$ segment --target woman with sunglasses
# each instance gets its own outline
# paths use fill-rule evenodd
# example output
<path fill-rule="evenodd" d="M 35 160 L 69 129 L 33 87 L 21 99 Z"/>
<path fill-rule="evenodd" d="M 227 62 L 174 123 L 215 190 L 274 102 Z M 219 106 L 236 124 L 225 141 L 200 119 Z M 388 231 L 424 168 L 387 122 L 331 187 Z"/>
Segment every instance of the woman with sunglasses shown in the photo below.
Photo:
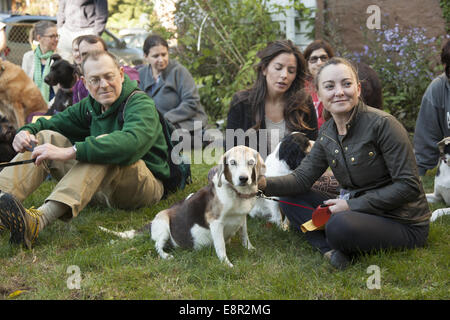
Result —
<path fill-rule="evenodd" d="M 39 43 L 35 50 L 28 51 L 24 54 L 22 62 L 22 68 L 29 77 L 33 80 L 40 90 L 43 97 L 47 103 L 52 100 L 56 92 L 57 87 L 52 87 L 45 83 L 44 78 L 50 72 L 51 58 L 56 49 L 59 38 L 56 24 L 50 21 L 42 21 L 37 23 L 36 23 L 32 31 L 31 36 L 32 40 L 38 41 Z"/>
<path fill-rule="evenodd" d="M 331 46 L 325 41 L 320 39 L 315 41 L 308 45 L 304 52 L 304 56 L 307 62 L 307 68 L 309 72 L 305 83 L 305 87 L 307 91 L 310 95 L 312 99 L 316 112 L 318 123 L 318 129 L 325 121 L 322 113 L 323 111 L 323 104 L 319 99 L 313 83 L 314 83 L 314 78 L 320 68 L 326 61 L 334 56 L 334 52 Z"/>

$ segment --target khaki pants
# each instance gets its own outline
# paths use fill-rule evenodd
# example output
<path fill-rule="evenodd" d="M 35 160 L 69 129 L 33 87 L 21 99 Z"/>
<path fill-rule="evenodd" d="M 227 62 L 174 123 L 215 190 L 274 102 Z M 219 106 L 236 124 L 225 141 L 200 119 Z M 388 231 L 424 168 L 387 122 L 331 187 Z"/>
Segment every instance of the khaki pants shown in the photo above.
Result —
<path fill-rule="evenodd" d="M 157 203 L 163 197 L 163 183 L 156 178 L 141 159 L 130 166 L 122 166 L 107 164 L 97 164 L 87 163 L 71 160 L 69 161 L 47 161 L 42 165 L 27 164 L 7 167 L 0 172 L 0 190 L 13 194 L 18 200 L 23 201 L 38 188 L 49 174 L 54 178 L 59 181 L 46 201 L 52 200 L 64 203 L 72 209 L 72 216 L 60 217 L 66 221 L 76 215 L 92 200 L 112 208 L 127 209 L 134 209 L 149 206 Z M 59 133 L 48 130 L 43 130 L 36 134 L 39 144 L 50 143 L 59 147 L 68 147 L 72 146 L 69 140 Z M 27 160 L 31 158 L 31 152 L 17 154 L 13 161 Z"/>

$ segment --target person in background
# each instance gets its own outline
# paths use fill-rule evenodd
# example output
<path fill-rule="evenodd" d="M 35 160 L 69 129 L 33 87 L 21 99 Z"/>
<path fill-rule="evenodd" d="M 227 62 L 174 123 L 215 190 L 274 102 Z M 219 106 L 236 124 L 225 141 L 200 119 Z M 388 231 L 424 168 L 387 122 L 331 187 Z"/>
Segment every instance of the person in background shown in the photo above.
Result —
<path fill-rule="evenodd" d="M 319 39 L 314 41 L 308 45 L 304 51 L 304 56 L 307 62 L 308 68 L 308 74 L 306 82 L 305 87 L 309 95 L 311 96 L 316 112 L 318 124 L 319 129 L 325 121 L 323 114 L 323 104 L 319 99 L 316 91 L 314 85 L 314 78 L 320 68 L 326 61 L 334 56 L 334 52 L 330 44 L 323 40 Z"/>
<path fill-rule="evenodd" d="M 79 44 L 81 40 L 82 40 L 84 36 L 80 36 L 76 38 L 75 38 L 72 43 L 72 52 L 73 62 L 77 68 L 77 71 L 80 76 L 81 74 L 81 69 L 82 59 L 79 50 Z"/>
<path fill-rule="evenodd" d="M 78 39 L 78 49 L 81 61 L 87 56 L 89 52 L 94 51 L 109 51 L 105 42 L 100 36 L 90 35 L 87 35 L 76 38 Z M 89 93 L 82 79 L 79 79 L 75 84 L 73 88 L 73 102 L 74 104 L 80 101 L 89 95 Z M 139 75 L 137 71 L 133 68 L 126 66 L 122 66 L 124 70 L 125 74 L 127 74 L 131 80 L 135 80 L 139 82 Z"/>
<path fill-rule="evenodd" d="M 107 0 L 59 0 L 57 18 L 57 22 L 58 32 L 61 37 L 58 47 L 58 51 L 63 59 L 73 62 L 72 51 L 72 43 L 75 38 L 81 35 L 94 35 L 101 36 L 101 35 L 105 29 L 108 18 L 108 4 Z"/>
<path fill-rule="evenodd" d="M 5 28 L 6 30 L 6 24 L 0 22 L 0 56 L 3 56 L 3 51 L 6 49 L 7 45 L 6 33 Z"/>
<path fill-rule="evenodd" d="M 287 217 L 295 230 L 300 230 L 300 226 L 312 219 L 312 210 L 307 208 L 316 208 L 322 204 L 327 204 L 331 215 L 323 230 L 314 228 L 305 233 L 307 241 L 324 255 L 335 268 L 344 269 L 350 264 L 352 258 L 362 253 L 369 253 L 375 250 L 412 248 L 425 246 L 428 237 L 430 213 L 424 191 L 419 177 L 412 147 L 408 134 L 400 122 L 388 113 L 365 105 L 360 98 L 361 86 L 354 66 L 347 60 L 340 58 L 330 58 L 319 70 L 315 78 L 315 87 L 323 106 L 331 115 L 331 119 L 323 124 L 317 140 L 310 152 L 293 173 L 284 176 L 262 178 L 259 187 L 267 196 L 282 196 L 282 200 L 304 206 L 300 207 L 281 203 L 280 208 Z M 330 199 L 310 189 L 313 183 L 330 167 L 342 188 L 339 199 Z"/>
<path fill-rule="evenodd" d="M 32 50 L 25 53 L 22 62 L 22 68 L 25 72 L 34 82 L 40 90 L 44 100 L 48 103 L 53 99 L 58 88 L 50 86 L 44 82 L 44 77 L 50 72 L 51 62 L 52 64 L 51 57 L 55 52 L 57 47 L 59 37 L 56 25 L 50 21 L 40 21 L 33 26 L 32 33 L 32 39 L 37 40 L 39 44 L 34 51 Z"/>
<path fill-rule="evenodd" d="M 188 131 L 192 137 L 197 135 L 201 138 L 203 129 L 207 122 L 207 116 L 203 107 L 200 102 L 200 97 L 194 80 L 191 74 L 185 67 L 175 60 L 169 58 L 169 47 L 167 41 L 159 35 L 153 34 L 147 37 L 144 43 L 143 50 L 145 59 L 148 64 L 139 69 L 140 89 L 147 93 L 155 102 L 156 107 L 170 124 L 179 129 L 184 129 Z"/>
<path fill-rule="evenodd" d="M 169 179 L 168 148 L 154 103 L 146 94 L 136 92 L 137 82 L 129 79 L 115 57 L 107 51 L 92 51 L 83 60 L 83 79 L 89 91 L 90 97 L 56 114 L 49 119 L 40 118 L 34 123 L 23 126 L 16 135 L 13 141 L 13 146 L 17 154 L 13 161 L 20 161 L 34 159 L 36 163 L 4 168 L 0 173 L 0 229 L 10 231 L 10 242 L 31 248 L 38 235 L 47 226 L 58 219 L 68 221 L 75 217 L 92 201 L 104 207 L 132 210 L 153 205 L 159 202 L 164 193 L 164 181 Z M 21 203 L 41 185 L 49 174 L 59 181 L 42 205 L 37 208 L 25 209 Z M 118 117 L 122 109 L 123 114 L 122 121 Z"/>
<path fill-rule="evenodd" d="M 415 128 L 414 139 L 415 156 L 419 169 L 419 173 L 421 176 L 425 175 L 427 170 L 432 169 L 438 164 L 439 158 L 439 152 L 437 143 L 446 137 L 450 137 L 450 38 L 443 46 L 441 52 L 441 62 L 444 67 L 444 72 L 431 82 L 423 96 Z"/>
<path fill-rule="evenodd" d="M 265 48 L 256 54 L 260 60 L 256 67 L 257 77 L 253 86 L 249 89 L 237 92 L 233 97 L 227 119 L 227 129 L 241 129 L 245 132 L 250 129 L 258 130 L 267 128 L 267 147 L 262 141 L 258 141 L 258 150 L 264 158 L 269 154 L 282 138 L 291 132 L 296 131 L 303 132 L 311 140 L 317 140 L 317 120 L 315 111 L 313 106 L 306 103 L 306 97 L 303 91 L 306 71 L 306 63 L 300 50 L 289 40 L 281 40 L 269 43 Z M 238 143 L 234 137 L 234 141 L 226 141 L 226 148 L 233 147 Z"/>

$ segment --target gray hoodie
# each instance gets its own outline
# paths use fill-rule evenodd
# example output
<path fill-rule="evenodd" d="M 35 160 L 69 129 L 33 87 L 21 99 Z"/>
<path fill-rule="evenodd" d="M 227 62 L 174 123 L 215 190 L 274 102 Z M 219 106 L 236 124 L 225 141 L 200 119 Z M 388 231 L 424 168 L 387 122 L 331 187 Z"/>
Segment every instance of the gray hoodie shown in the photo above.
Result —
<path fill-rule="evenodd" d="M 101 35 L 105 29 L 108 17 L 108 7 L 107 0 L 69 0 L 71 1 L 60 0 L 57 15 L 57 23 L 58 29 L 64 26 L 71 31 L 79 31 L 91 27 L 96 35 Z"/>
<path fill-rule="evenodd" d="M 165 119 L 171 123 L 192 132 L 194 128 L 194 121 L 201 121 L 202 127 L 206 125 L 207 121 L 207 116 L 201 103 L 197 88 L 194 80 L 189 71 L 175 60 L 170 59 L 167 67 L 161 74 L 158 82 L 153 78 L 151 66 L 147 65 L 139 70 L 140 83 L 139 88 L 144 91 L 153 99 L 158 110 L 163 114 Z"/>
<path fill-rule="evenodd" d="M 414 139 L 414 145 L 416 161 L 418 166 L 420 175 L 424 175 L 428 169 L 432 169 L 438 164 L 439 154 L 437 143 L 445 137 L 450 137 L 450 81 L 444 73 L 431 82 L 424 94 L 416 124 Z"/>

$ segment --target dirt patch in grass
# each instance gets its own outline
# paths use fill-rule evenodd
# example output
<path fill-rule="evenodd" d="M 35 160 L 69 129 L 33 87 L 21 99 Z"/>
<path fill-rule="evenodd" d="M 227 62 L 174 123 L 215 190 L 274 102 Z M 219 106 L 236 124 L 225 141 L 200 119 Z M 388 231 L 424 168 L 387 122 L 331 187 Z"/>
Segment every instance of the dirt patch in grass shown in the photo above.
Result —
<path fill-rule="evenodd" d="M 20 291 L 24 292 L 33 290 L 35 289 L 27 285 L 26 281 L 22 278 L 17 276 L 12 276 L 14 277 L 9 278 L 6 283 L 0 284 L 0 297 L 3 298 L 8 298 L 12 293 Z"/>

